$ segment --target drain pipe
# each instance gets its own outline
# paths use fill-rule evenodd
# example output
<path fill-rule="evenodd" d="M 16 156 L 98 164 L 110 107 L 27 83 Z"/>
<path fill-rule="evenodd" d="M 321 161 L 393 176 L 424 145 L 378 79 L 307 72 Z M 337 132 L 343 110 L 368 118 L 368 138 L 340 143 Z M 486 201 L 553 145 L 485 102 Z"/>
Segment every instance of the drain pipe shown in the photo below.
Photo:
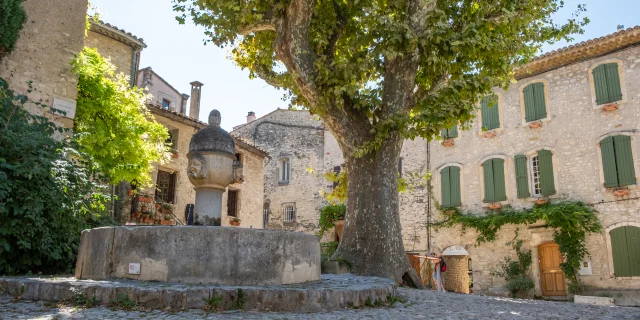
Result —
<path fill-rule="evenodd" d="M 427 253 L 431 253 L 431 212 L 432 214 L 431 204 L 432 196 L 431 198 L 432 187 L 431 180 L 432 182 L 432 177 L 430 161 L 430 141 L 427 140 L 426 153 L 426 161 L 427 171 L 429 175 L 428 177 L 427 184 L 427 226 L 426 224 L 427 232 Z"/>

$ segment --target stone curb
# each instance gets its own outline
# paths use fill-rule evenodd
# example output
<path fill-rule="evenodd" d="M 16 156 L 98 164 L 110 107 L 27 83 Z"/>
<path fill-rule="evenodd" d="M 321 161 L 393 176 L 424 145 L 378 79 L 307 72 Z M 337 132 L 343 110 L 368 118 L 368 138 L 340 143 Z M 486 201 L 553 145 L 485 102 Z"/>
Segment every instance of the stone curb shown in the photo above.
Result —
<path fill-rule="evenodd" d="M 125 295 L 142 307 L 149 309 L 165 309 L 180 310 L 205 308 L 205 299 L 218 296 L 225 309 L 229 309 L 237 298 L 239 288 L 247 297 L 242 309 L 248 311 L 301 312 L 318 312 L 353 307 L 362 307 L 367 303 L 386 302 L 389 295 L 395 295 L 396 284 L 391 280 L 383 278 L 347 275 L 322 275 L 322 281 L 286 286 L 237 286 L 191 285 L 123 280 L 103 281 L 79 280 L 72 278 L 22 277 L 0 277 L 0 295 L 10 296 L 19 299 L 38 301 L 74 301 L 76 294 L 70 289 L 75 288 L 86 298 L 96 297 L 102 305 L 107 305 L 119 295 Z"/>

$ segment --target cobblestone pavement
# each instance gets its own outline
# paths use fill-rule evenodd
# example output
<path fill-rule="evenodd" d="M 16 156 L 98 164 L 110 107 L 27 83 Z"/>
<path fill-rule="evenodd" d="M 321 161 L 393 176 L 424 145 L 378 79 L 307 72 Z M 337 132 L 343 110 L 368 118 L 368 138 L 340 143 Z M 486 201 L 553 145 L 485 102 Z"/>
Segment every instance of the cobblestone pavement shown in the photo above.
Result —
<path fill-rule="evenodd" d="M 400 288 L 397 292 L 408 300 L 404 303 L 396 302 L 392 307 L 349 309 L 323 313 L 297 313 L 236 312 L 209 313 L 199 310 L 193 310 L 178 312 L 148 311 L 132 311 L 112 310 L 105 307 L 85 309 L 79 309 L 71 307 L 48 307 L 41 302 L 12 302 L 9 298 L 0 299 L 0 319 L 167 319 L 292 319 L 436 319 L 440 320 L 455 319 L 612 319 L 620 320 L 627 319 L 640 320 L 640 308 L 622 307 L 609 307 L 582 305 L 566 302 L 556 302 L 502 298 L 473 295 L 461 295 L 450 293 L 439 293 L 431 291 Z"/>

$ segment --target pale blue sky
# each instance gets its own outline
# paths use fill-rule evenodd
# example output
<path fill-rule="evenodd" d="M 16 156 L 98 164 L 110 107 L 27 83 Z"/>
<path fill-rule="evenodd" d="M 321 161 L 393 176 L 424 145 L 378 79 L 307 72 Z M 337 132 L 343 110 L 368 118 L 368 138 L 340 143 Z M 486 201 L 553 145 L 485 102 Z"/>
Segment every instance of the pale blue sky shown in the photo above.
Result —
<path fill-rule="evenodd" d="M 260 79 L 249 80 L 247 71 L 243 71 L 227 58 L 227 51 L 211 45 L 203 45 L 203 29 L 192 24 L 180 25 L 175 21 L 171 0 L 91 0 L 92 5 L 99 8 L 103 20 L 144 39 L 148 47 L 142 51 L 141 68 L 150 66 L 159 74 L 181 92 L 190 94 L 190 82 L 197 80 L 205 84 L 202 93 L 200 119 L 206 122 L 207 114 L 216 107 L 222 114 L 222 127 L 227 129 L 245 122 L 247 113 L 252 110 L 259 117 L 278 108 L 287 108 L 287 103 L 281 99 L 283 92 L 272 88 Z M 566 5 L 556 18 L 567 19 L 579 4 L 586 4 L 587 11 L 585 15 L 591 20 L 583 35 L 576 35 L 574 43 L 605 35 L 616 31 L 616 25 L 621 24 L 628 28 L 640 24 L 640 0 L 565 0 Z M 545 46 L 544 53 L 567 45 L 563 42 L 550 46 Z"/>

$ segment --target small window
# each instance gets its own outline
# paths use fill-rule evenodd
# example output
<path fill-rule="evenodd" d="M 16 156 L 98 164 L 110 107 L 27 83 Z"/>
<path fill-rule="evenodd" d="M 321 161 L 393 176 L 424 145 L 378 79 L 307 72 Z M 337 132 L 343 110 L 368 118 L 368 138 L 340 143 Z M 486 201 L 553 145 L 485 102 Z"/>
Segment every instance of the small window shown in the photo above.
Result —
<path fill-rule="evenodd" d="M 635 184 L 636 182 L 634 163 L 631 145 L 631 136 L 620 135 L 603 139 L 600 143 L 605 183 L 605 187 L 610 188 L 621 187 Z"/>
<path fill-rule="evenodd" d="M 174 203 L 175 191 L 176 174 L 171 173 L 159 170 L 157 175 L 156 192 L 156 200 L 160 200 L 166 203 Z"/>
<path fill-rule="evenodd" d="M 622 226 L 614 229 L 610 231 L 610 235 L 614 268 L 614 273 L 615 277 L 625 277 L 640 276 L 640 250 L 638 245 L 640 242 L 640 227 L 632 226 Z"/>
<path fill-rule="evenodd" d="M 532 182 L 532 187 L 533 195 L 536 196 L 541 196 L 541 192 L 540 173 L 539 159 L 537 155 L 536 156 L 532 156 L 530 159 L 530 163 Z"/>
<path fill-rule="evenodd" d="M 175 152 L 177 151 L 178 141 L 178 129 L 168 130 L 169 136 L 165 142 L 168 146 L 169 144 L 170 151 Z"/>
<path fill-rule="evenodd" d="M 545 92 L 544 84 L 540 82 L 536 82 L 538 83 L 533 83 L 527 86 L 523 89 L 525 110 L 525 116 L 526 122 L 536 121 L 544 119 L 547 117 L 545 96 Z"/>
<path fill-rule="evenodd" d="M 482 130 L 487 131 L 496 129 L 500 127 L 499 113 L 497 96 L 493 95 L 484 98 L 481 102 L 481 112 Z"/>
<path fill-rule="evenodd" d="M 238 191 L 234 190 L 228 190 L 227 209 L 227 216 L 234 217 L 238 217 L 238 195 L 239 195 Z"/>
<path fill-rule="evenodd" d="M 600 105 L 622 100 L 622 96 L 618 65 L 617 63 L 610 63 L 606 64 L 602 64 L 592 70 L 596 97 L 596 104 Z"/>
<path fill-rule="evenodd" d="M 268 228 L 270 212 L 270 204 L 268 203 L 264 203 L 263 208 L 263 229 L 267 229 Z"/>
<path fill-rule="evenodd" d="M 237 162 L 241 164 L 242 164 L 242 155 L 240 153 L 236 153 L 235 155 L 236 159 Z"/>
<path fill-rule="evenodd" d="M 441 179 L 441 192 L 442 200 L 441 206 L 446 208 L 447 207 L 456 207 L 461 205 L 460 177 L 460 168 L 456 166 L 451 166 L 444 168 L 440 171 Z"/>
<path fill-rule="evenodd" d="M 504 164 L 504 160 L 499 158 L 486 160 L 482 165 L 484 178 L 484 198 L 483 202 L 490 203 L 504 201 L 507 199 L 506 194 Z"/>
<path fill-rule="evenodd" d="M 279 183 L 284 184 L 288 184 L 290 181 L 290 171 L 291 171 L 289 158 L 282 158 L 279 162 L 278 175 L 278 179 Z"/>
<path fill-rule="evenodd" d="M 457 125 L 455 125 L 449 128 L 441 130 L 441 135 L 443 139 L 452 139 L 457 137 L 458 135 Z"/>
<path fill-rule="evenodd" d="M 552 152 L 548 150 L 540 150 L 536 153 L 528 158 L 523 155 L 516 155 L 515 159 L 516 181 L 518 198 L 527 198 L 532 195 L 535 197 L 549 196 L 556 193 L 555 186 L 555 181 L 553 167 Z"/>
<path fill-rule="evenodd" d="M 286 224 L 295 223 L 296 221 L 296 211 L 295 204 L 286 204 L 283 208 L 283 222 Z"/>
<path fill-rule="evenodd" d="M 167 109 L 168 110 L 171 104 L 170 101 L 166 99 L 162 99 L 162 107 L 163 109 Z"/>

